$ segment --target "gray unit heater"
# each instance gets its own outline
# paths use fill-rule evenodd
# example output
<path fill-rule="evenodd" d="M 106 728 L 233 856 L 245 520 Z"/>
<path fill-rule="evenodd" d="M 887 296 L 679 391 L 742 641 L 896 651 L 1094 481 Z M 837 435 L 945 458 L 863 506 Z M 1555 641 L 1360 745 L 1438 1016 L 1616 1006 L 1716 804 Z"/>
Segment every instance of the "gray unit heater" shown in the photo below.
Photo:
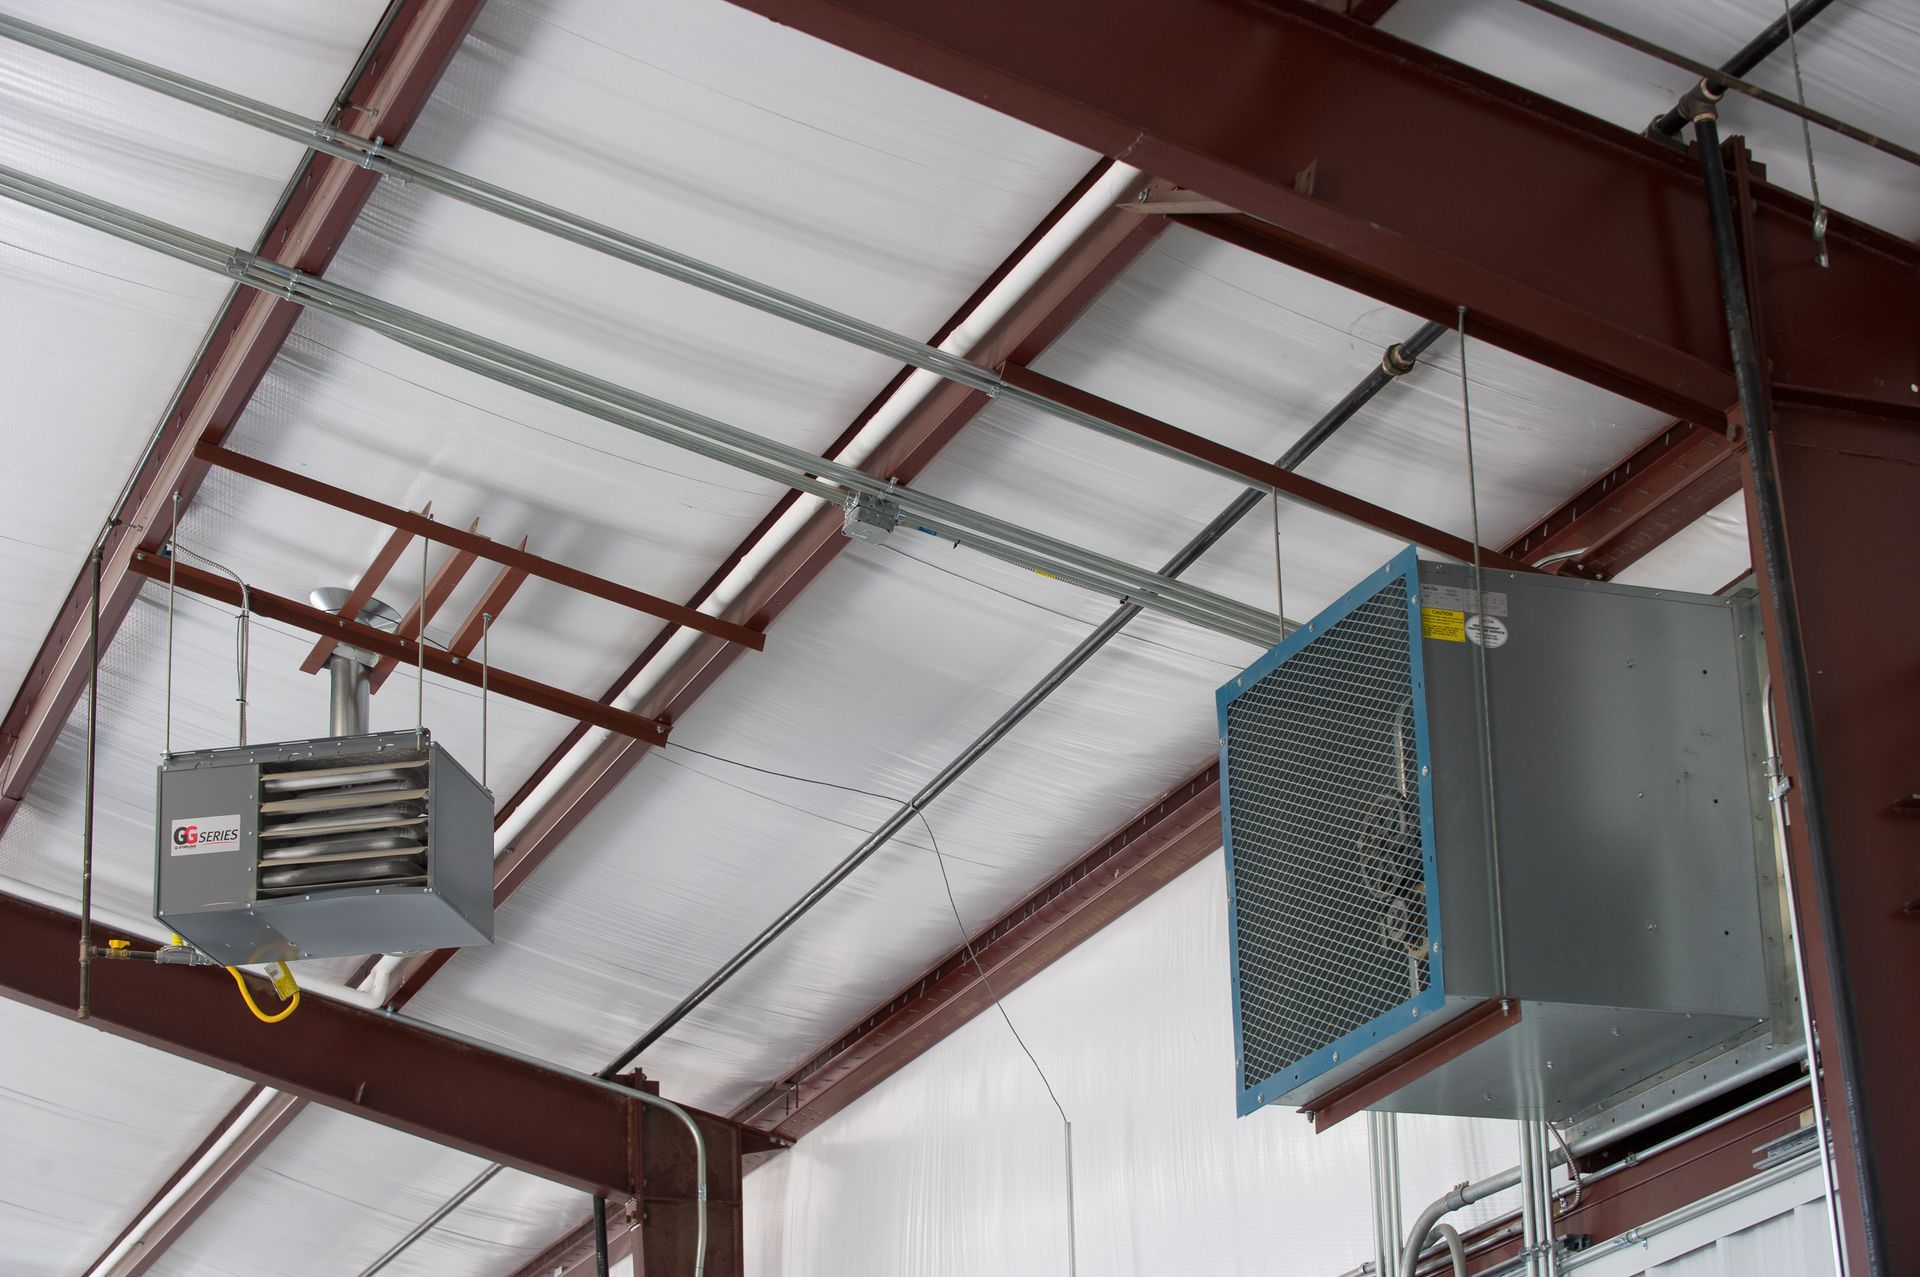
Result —
<path fill-rule="evenodd" d="M 492 796 L 426 734 L 406 731 L 180 753 L 166 758 L 159 767 L 155 916 L 195 946 L 226 965 L 464 946 L 489 942 L 493 928 Z"/>
<path fill-rule="evenodd" d="M 1723 599 L 1489 570 L 1481 606 L 1469 567 L 1421 562 L 1409 548 L 1219 691 L 1221 786 L 1229 876 L 1239 1112 L 1279 1103 L 1309 1108 L 1364 1090 L 1368 1107 L 1409 1112 L 1561 1120 L 1753 1026 L 1769 1014 L 1759 879 L 1772 854 L 1750 605 Z"/>

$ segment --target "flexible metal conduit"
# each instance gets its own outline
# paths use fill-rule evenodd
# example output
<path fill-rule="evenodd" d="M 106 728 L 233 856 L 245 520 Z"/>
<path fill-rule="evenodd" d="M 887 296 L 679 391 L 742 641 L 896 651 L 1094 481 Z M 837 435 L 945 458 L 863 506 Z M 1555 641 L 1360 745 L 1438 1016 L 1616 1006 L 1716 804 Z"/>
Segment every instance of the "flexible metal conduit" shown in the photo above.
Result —
<path fill-rule="evenodd" d="M 373 171 L 438 193 L 531 228 L 750 307 L 1006 401 L 1022 405 L 1194 467 L 1239 480 L 1230 470 L 1114 425 L 1097 416 L 1008 383 L 993 369 L 802 297 L 423 158 L 387 148 L 380 138 L 368 139 L 8 15 L 0 14 L 0 36 L 289 140 Z"/>
<path fill-rule="evenodd" d="M 696 1240 L 693 1277 L 703 1277 L 708 1248 L 709 1167 L 706 1143 L 695 1119 L 685 1108 L 662 1097 L 595 1075 L 580 1074 L 540 1059 L 420 1019 L 385 1010 L 390 1018 L 473 1048 L 514 1058 L 548 1071 L 564 1073 L 670 1113 L 686 1127 L 694 1143 L 696 1158 Z M 361 1273 L 359 1277 L 373 1277 L 496 1176 L 505 1167 L 496 1163 L 489 1166 Z M 603 1199 L 595 1198 L 604 1210 Z"/>
<path fill-rule="evenodd" d="M 1140 614 L 1140 604 L 1129 603 L 1116 610 L 833 869 L 720 968 L 709 976 L 604 1070 L 606 1077 L 619 1072 L 676 1026 L 899 833 Z M 1389 348 L 1380 363 L 1278 459 L 1278 468 L 1293 471 L 1389 382 L 1411 370 L 1420 354 L 1448 329 L 1428 322 L 1403 342 Z M 1246 488 L 1160 569 L 1170 579 L 1184 573 L 1271 493 L 1265 488 Z"/>
<path fill-rule="evenodd" d="M 1276 615 L 933 496 L 869 476 L 862 471 L 631 390 L 143 215 L 0 165 L 0 194 L 207 270 L 221 273 L 261 291 L 353 322 L 430 356 L 639 433 L 839 505 L 853 493 L 896 503 L 909 526 L 1006 561 L 1263 647 L 1282 636 Z"/>
<path fill-rule="evenodd" d="M 1400 1277 L 1417 1277 L 1418 1266 L 1430 1238 L 1444 1216 L 1520 1184 L 1523 1170 L 1518 1166 L 1478 1181 L 1460 1184 L 1425 1208 L 1409 1233 L 1401 1262 Z M 1627 1159 L 1586 1177 L 1588 1185 L 1755 1111 L 1810 1084 L 1806 1078 L 1799 1078 L 1674 1136 L 1638 1151 Z M 1546 1149 L 1541 1174 L 1550 1174 L 1552 1167 L 1567 1160 L 1568 1153 L 1577 1158 L 1620 1140 L 1626 1131 L 1610 1130 L 1575 1141 L 1564 1148 Z"/>

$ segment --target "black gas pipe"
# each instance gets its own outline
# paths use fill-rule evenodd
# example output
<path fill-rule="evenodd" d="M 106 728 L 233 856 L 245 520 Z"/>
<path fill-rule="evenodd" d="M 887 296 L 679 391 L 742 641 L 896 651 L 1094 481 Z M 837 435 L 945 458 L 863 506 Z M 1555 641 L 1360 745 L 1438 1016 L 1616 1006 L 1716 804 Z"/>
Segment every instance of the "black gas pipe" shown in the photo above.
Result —
<path fill-rule="evenodd" d="M 1681 102 L 1692 125 L 1706 188 L 1717 271 L 1722 292 L 1750 474 L 1751 495 L 1787 707 L 1787 724 L 1797 762 L 1803 834 L 1816 886 L 1816 904 L 1826 942 L 1826 959 L 1836 1007 L 1822 1044 L 1837 1054 L 1862 1201 L 1858 1203 L 1866 1239 L 1863 1273 L 1880 1277 L 1884 1270 L 1878 1243 L 1878 1219 L 1885 1199 L 1880 1192 L 1870 1126 L 1858 1108 L 1858 1066 L 1860 1051 L 1849 972 L 1841 954 L 1842 922 L 1838 912 L 1829 831 L 1813 729 L 1813 703 L 1775 466 L 1770 397 L 1761 371 L 1728 180 L 1712 97 L 1702 86 Z"/>

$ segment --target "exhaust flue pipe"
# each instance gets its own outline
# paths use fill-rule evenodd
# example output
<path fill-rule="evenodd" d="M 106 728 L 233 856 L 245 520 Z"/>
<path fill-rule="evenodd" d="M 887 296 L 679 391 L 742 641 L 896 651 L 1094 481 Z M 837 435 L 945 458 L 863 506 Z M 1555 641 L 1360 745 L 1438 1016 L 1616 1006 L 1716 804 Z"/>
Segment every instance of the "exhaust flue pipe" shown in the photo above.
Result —
<path fill-rule="evenodd" d="M 330 681 L 328 735 L 334 737 L 363 735 L 369 733 L 370 707 L 370 668 L 356 656 L 337 649 L 327 662 Z"/>
<path fill-rule="evenodd" d="M 373 654 L 343 643 L 336 647 L 327 662 L 330 683 L 327 736 L 334 737 L 370 734 L 370 673 L 377 659 Z M 361 623 L 389 632 L 396 631 L 402 618 L 395 609 L 376 598 L 368 601 L 361 609 L 356 619 Z M 349 590 L 339 587 L 325 587 L 311 591 L 310 600 L 315 606 L 337 614 L 349 598 Z"/>

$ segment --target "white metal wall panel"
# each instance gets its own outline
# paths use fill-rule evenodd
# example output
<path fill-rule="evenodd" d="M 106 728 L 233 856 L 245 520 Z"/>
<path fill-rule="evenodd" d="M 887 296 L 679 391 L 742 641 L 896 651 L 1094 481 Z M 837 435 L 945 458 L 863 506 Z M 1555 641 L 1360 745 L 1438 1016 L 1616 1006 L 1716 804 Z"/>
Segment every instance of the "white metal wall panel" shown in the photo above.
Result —
<path fill-rule="evenodd" d="M 1004 1000 L 1072 1122 L 1078 1272 L 1191 1275 L 1337 1274 L 1370 1257 L 1365 1124 L 1350 1121 L 1321 1136 L 1291 1111 L 1271 1110 L 1235 1119 L 1223 869 L 1216 853 Z M 855 1277 L 910 1272 L 931 1277 L 992 1272 L 1051 1276 L 1066 1270 L 1066 1199 L 1061 1122 L 1038 1078 L 997 1014 L 982 1015 L 808 1136 L 769 1170 L 749 1176 L 747 1225 L 752 1277 Z M 1512 1164 L 1506 1123 L 1432 1128 L 1409 1122 L 1401 1144 L 1413 1176 L 1484 1175 Z"/>
<path fill-rule="evenodd" d="M 1787 1179 L 1750 1192 L 1737 1193 L 1715 1209 L 1671 1226 L 1657 1222 L 1632 1238 L 1597 1248 L 1576 1270 L 1584 1277 L 1829 1277 L 1835 1272 L 1831 1221 L 1820 1168 L 1815 1164 Z"/>

